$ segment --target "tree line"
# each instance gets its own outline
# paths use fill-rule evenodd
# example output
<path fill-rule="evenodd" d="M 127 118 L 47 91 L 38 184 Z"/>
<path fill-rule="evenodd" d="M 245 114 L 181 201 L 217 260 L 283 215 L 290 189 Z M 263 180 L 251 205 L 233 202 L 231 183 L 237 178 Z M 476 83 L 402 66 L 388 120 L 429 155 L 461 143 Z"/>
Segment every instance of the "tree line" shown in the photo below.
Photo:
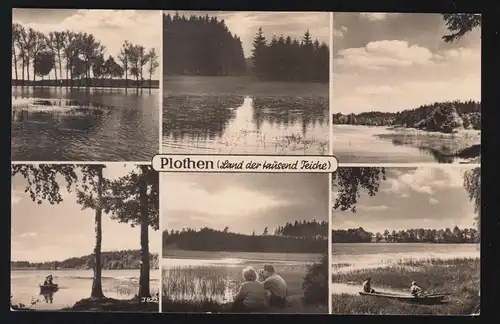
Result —
<path fill-rule="evenodd" d="M 12 64 L 14 68 L 13 84 L 18 85 L 37 85 L 36 76 L 42 78 L 40 85 L 49 85 L 63 87 L 83 86 L 87 87 L 134 87 L 141 90 L 145 87 L 152 88 L 153 84 L 152 76 L 159 66 L 158 55 L 155 48 L 147 49 L 141 45 L 133 44 L 127 41 L 124 42 L 119 53 L 114 56 L 110 54 L 106 56 L 106 47 L 90 33 L 74 32 L 69 30 L 63 31 L 55 31 L 45 34 L 32 28 L 26 28 L 18 23 L 12 23 Z M 43 78 L 50 77 L 51 72 L 54 77 L 53 82 L 45 82 Z M 155 88 L 159 85 L 158 81 L 154 80 Z"/>
<path fill-rule="evenodd" d="M 85 256 L 69 258 L 61 261 L 36 262 L 22 261 L 11 261 L 11 269 L 28 269 L 47 270 L 70 269 L 93 269 L 95 263 L 93 255 L 87 255 Z M 101 252 L 102 262 L 102 269 L 110 270 L 115 269 L 140 269 L 141 265 L 141 250 L 123 250 L 119 251 Z M 159 259 L 157 253 L 153 254 L 149 253 L 150 265 L 150 269 L 159 269 Z"/>
<path fill-rule="evenodd" d="M 396 126 L 421 129 L 432 131 L 452 132 L 455 129 L 460 128 L 481 130 L 481 102 L 470 100 L 469 101 L 437 102 L 432 104 L 422 105 L 415 109 L 404 110 L 399 112 L 394 113 L 380 112 L 376 111 L 345 115 L 340 113 L 334 114 L 332 119 L 334 124 L 362 125 L 369 126 Z"/>
<path fill-rule="evenodd" d="M 229 31 L 224 20 L 220 20 L 216 17 L 190 15 L 192 16 L 187 17 L 176 12 L 175 15 L 163 14 L 163 74 L 168 75 L 181 75 L 224 76 L 246 73 L 246 63 L 240 38 Z"/>
<path fill-rule="evenodd" d="M 354 229 L 340 230 L 332 230 L 332 240 L 333 244 L 338 243 L 418 243 L 477 243 L 479 238 L 477 229 L 471 228 L 465 228 L 461 229 L 457 226 L 451 228 L 441 229 L 424 229 L 424 228 L 400 230 L 398 231 L 394 230 L 374 233 L 366 231 L 362 227 Z"/>
<path fill-rule="evenodd" d="M 270 234 L 269 230 L 266 226 L 261 234 L 256 234 L 248 235 L 230 232 L 228 227 L 221 231 L 205 227 L 199 230 L 188 228 L 180 230 L 165 230 L 163 233 L 163 252 L 172 249 L 203 251 L 257 252 L 280 253 L 326 253 L 328 246 L 328 237 L 317 233 L 324 232 L 324 223 L 315 223 L 320 224 L 316 233 L 313 233 L 311 224 L 299 223 L 297 225 L 289 223 L 275 230 L 275 235 Z M 288 231 L 291 235 L 280 234 Z"/>
<path fill-rule="evenodd" d="M 150 297 L 149 281 L 150 269 L 149 236 L 148 229 L 159 230 L 159 200 L 158 196 L 159 188 L 159 179 L 158 174 L 150 165 L 141 165 L 120 178 L 112 180 L 105 178 L 103 174 L 104 165 L 58 165 L 43 164 L 39 165 L 12 165 L 12 176 L 20 175 L 29 180 L 25 188 L 25 192 L 30 195 L 31 199 L 38 204 L 47 202 L 52 205 L 62 203 L 61 187 L 57 180 L 60 176 L 65 182 L 68 193 L 75 189 L 77 196 L 77 203 L 84 209 L 92 209 L 95 213 L 94 219 L 95 229 L 95 244 L 93 254 L 92 266 L 94 275 L 91 293 L 91 298 L 98 299 L 105 298 L 102 287 L 102 270 L 105 265 L 101 249 L 102 241 L 102 213 L 108 214 L 112 219 L 122 223 L 128 223 L 133 227 L 138 226 L 140 230 L 140 258 L 139 297 Z"/>
<path fill-rule="evenodd" d="M 285 37 L 284 35 L 277 37 L 274 34 L 270 41 L 266 40 L 262 27 L 258 31 L 253 41 L 252 58 L 252 70 L 256 77 L 262 80 L 279 81 L 323 82 L 329 82 L 329 49 L 326 43 L 317 41 L 319 39 L 312 40 L 311 35 L 307 29 L 301 41 L 289 36 Z"/>

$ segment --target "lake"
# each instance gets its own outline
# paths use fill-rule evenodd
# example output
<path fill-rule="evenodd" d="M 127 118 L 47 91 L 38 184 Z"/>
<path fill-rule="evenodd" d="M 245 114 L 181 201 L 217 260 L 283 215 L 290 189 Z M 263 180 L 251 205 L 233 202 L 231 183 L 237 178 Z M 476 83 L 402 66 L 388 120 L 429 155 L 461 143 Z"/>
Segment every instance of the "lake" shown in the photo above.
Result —
<path fill-rule="evenodd" d="M 281 275 L 287 283 L 290 295 L 303 295 L 303 291 L 301 286 L 302 278 L 307 272 L 307 266 L 322 259 L 320 254 L 267 253 L 227 252 L 171 251 L 173 252 L 164 251 L 164 257 L 162 261 L 162 277 L 163 295 L 173 300 L 194 300 L 199 301 L 210 300 L 222 303 L 231 302 L 233 296 L 237 291 L 242 282 L 242 269 L 248 266 L 252 266 L 256 269 L 261 269 L 265 263 L 271 263 L 275 268 L 277 273 Z"/>
<path fill-rule="evenodd" d="M 175 95 L 165 95 L 163 105 L 163 130 L 162 153 L 243 154 L 255 154 L 320 155 L 328 154 L 329 132 L 329 106 L 328 99 L 323 97 L 307 98 L 282 96 L 230 95 Z"/>
<path fill-rule="evenodd" d="M 13 295 L 12 302 L 15 304 L 21 303 L 30 306 L 32 298 L 40 299 L 39 303 L 32 307 L 33 309 L 46 310 L 58 310 L 67 307 L 71 307 L 79 300 L 90 297 L 93 274 L 93 270 L 11 270 L 11 294 Z M 138 282 L 140 270 L 136 269 L 133 270 L 102 270 L 102 283 L 103 291 L 106 297 L 118 299 L 132 299 L 138 292 Z M 51 296 L 46 296 L 40 295 L 39 283 L 40 285 L 50 273 L 54 276 L 54 283 L 59 285 L 60 289 Z M 159 292 L 159 270 L 150 270 L 150 292 L 153 295 Z"/>
<path fill-rule="evenodd" d="M 332 268 L 332 272 L 348 272 L 357 270 L 370 269 L 394 265 L 400 261 L 439 259 L 446 260 L 458 258 L 479 258 L 480 254 L 479 245 L 473 244 L 429 244 L 407 243 L 337 243 L 332 245 L 332 255 L 331 260 Z M 336 283 L 331 285 L 330 291 L 335 294 L 347 293 L 350 294 L 357 294 L 359 290 L 359 286 Z"/>
<path fill-rule="evenodd" d="M 391 130 L 387 127 L 375 126 L 345 125 L 333 125 L 333 136 L 332 141 L 333 153 L 341 163 L 453 163 L 464 163 L 468 161 L 450 156 L 469 146 L 479 143 L 480 139 L 480 131 L 465 130 L 457 134 L 451 134 L 433 133 L 408 129 Z"/>
<path fill-rule="evenodd" d="M 38 88 L 28 87 L 12 87 L 12 161 L 149 161 L 153 155 L 159 152 L 159 89 L 147 90 L 136 93 L 135 89 L 128 89 L 127 93 L 122 89 L 71 89 L 51 87 Z"/>

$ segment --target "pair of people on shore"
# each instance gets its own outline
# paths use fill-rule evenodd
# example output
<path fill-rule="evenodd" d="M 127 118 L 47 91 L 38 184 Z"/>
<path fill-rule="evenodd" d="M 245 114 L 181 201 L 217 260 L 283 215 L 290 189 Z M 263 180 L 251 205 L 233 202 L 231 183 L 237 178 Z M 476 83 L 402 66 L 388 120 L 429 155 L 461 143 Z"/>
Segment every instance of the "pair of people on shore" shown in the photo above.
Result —
<path fill-rule="evenodd" d="M 266 264 L 259 275 L 253 267 L 248 267 L 243 270 L 243 275 L 244 281 L 240 287 L 238 293 L 234 296 L 234 300 L 232 310 L 238 312 L 258 312 L 264 310 L 267 306 L 271 306 L 279 308 L 286 308 L 287 286 L 285 280 L 277 273 L 272 265 Z"/>
<path fill-rule="evenodd" d="M 412 281 L 410 288 L 410 292 L 412 296 L 417 297 L 419 297 L 423 295 L 423 290 L 417 285 L 415 281 Z M 376 293 L 374 289 L 372 288 L 371 287 L 371 278 L 367 278 L 365 282 L 363 284 L 363 292 L 368 293 Z"/>

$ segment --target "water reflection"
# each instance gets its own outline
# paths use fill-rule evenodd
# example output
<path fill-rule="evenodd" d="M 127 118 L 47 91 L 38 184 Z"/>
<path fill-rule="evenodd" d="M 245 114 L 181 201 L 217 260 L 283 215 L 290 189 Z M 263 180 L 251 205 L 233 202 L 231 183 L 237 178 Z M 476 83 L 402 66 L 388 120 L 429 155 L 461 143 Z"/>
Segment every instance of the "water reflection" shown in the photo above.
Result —
<path fill-rule="evenodd" d="M 170 153 L 209 151 L 220 153 L 274 154 L 278 153 L 289 154 L 326 154 L 328 142 L 328 100 L 324 98 L 268 97 L 219 96 L 168 96 L 164 98 L 163 119 L 163 153 Z"/>
<path fill-rule="evenodd" d="M 43 295 L 45 303 L 48 304 L 53 304 L 53 299 L 55 292 L 44 292 L 46 293 L 41 293 L 41 295 Z"/>
<path fill-rule="evenodd" d="M 158 152 L 158 143 L 159 137 L 158 90 L 143 93 L 131 91 L 127 93 L 119 90 L 92 89 L 88 91 L 75 89 L 18 87 L 12 87 L 12 160 L 22 161 L 145 161 Z"/>

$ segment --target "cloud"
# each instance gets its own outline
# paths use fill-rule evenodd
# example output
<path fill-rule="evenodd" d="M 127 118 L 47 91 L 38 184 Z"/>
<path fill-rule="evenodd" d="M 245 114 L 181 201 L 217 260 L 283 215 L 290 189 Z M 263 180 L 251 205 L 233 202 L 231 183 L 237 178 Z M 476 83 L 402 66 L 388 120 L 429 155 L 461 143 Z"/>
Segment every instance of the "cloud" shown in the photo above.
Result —
<path fill-rule="evenodd" d="M 14 205 L 19 203 L 23 198 L 26 195 L 23 190 L 13 190 L 15 189 L 11 190 L 11 204 Z"/>
<path fill-rule="evenodd" d="M 399 15 L 399 13 L 360 13 L 360 17 L 361 16 L 366 19 L 373 21 L 379 21 L 383 20 Z"/>
<path fill-rule="evenodd" d="M 439 204 L 439 201 L 436 199 L 431 197 L 430 199 L 429 197 L 429 203 L 432 204 Z"/>
<path fill-rule="evenodd" d="M 432 195 L 438 190 L 450 188 L 462 188 L 463 184 L 463 174 L 464 170 L 460 168 L 416 168 L 398 176 L 387 179 L 389 185 L 385 188 L 381 189 L 381 191 L 388 192 L 393 194 L 402 195 L 410 191 Z"/>
<path fill-rule="evenodd" d="M 399 195 L 396 197 L 401 198 L 409 198 L 409 195 L 405 193 Z"/>
<path fill-rule="evenodd" d="M 19 238 L 34 238 L 38 236 L 38 233 L 34 232 L 24 232 L 19 235 Z"/>
<path fill-rule="evenodd" d="M 370 212 L 378 212 L 385 211 L 389 209 L 389 207 L 385 205 L 370 205 L 372 206 L 364 205 L 358 205 L 360 206 L 356 206 L 356 209 L 361 211 Z"/>

